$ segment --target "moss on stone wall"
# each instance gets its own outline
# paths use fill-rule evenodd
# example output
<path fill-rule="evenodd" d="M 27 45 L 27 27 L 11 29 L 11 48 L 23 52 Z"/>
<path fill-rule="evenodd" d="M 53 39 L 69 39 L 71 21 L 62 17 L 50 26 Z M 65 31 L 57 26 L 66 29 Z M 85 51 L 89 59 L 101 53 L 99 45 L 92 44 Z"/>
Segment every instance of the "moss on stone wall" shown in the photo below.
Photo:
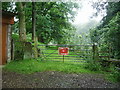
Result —
<path fill-rule="evenodd" d="M 14 47 L 15 45 L 14 50 L 14 60 L 20 60 L 27 59 L 31 59 L 32 57 L 32 46 L 30 42 L 29 42 L 15 41 L 14 44 L 15 44 Z"/>

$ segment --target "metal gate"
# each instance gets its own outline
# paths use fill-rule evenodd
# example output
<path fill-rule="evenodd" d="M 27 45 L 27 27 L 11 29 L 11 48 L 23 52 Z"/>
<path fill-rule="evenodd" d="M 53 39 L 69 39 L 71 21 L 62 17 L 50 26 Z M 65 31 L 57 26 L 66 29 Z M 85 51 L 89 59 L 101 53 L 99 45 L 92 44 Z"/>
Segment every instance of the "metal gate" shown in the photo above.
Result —
<path fill-rule="evenodd" d="M 85 62 L 89 59 L 92 59 L 92 45 L 59 45 L 53 44 L 55 45 L 38 45 L 38 46 L 40 50 L 39 56 L 41 57 L 41 60 L 54 61 L 69 62 Z M 58 47 L 59 48 L 60 47 L 68 47 L 69 49 L 69 54 L 67 55 L 59 55 Z"/>

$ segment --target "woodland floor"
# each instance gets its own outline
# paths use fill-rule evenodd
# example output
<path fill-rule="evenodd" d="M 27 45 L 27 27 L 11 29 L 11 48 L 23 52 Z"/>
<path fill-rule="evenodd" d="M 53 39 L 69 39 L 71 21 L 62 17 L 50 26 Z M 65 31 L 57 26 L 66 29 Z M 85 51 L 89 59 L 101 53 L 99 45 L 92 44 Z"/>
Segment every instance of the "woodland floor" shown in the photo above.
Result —
<path fill-rule="evenodd" d="M 13 72 L 9 72 L 5 70 L 3 70 L 2 73 L 2 87 L 5 88 L 120 88 L 120 84 L 116 83 L 112 83 L 108 81 L 107 82 L 104 78 L 104 75 L 100 74 L 86 74 L 80 73 L 82 74 L 75 74 L 69 73 L 69 74 L 61 72 L 53 71 L 39 72 L 32 74 L 20 74 Z"/>

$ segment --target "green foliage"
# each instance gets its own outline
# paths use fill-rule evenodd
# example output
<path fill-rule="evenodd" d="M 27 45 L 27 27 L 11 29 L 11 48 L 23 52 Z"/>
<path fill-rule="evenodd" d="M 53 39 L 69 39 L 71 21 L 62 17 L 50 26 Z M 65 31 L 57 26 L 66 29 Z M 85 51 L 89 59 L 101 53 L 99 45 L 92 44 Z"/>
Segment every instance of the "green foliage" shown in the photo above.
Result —
<path fill-rule="evenodd" d="M 111 46 L 112 52 L 115 58 L 120 58 L 120 51 L 119 47 L 120 45 L 119 40 L 120 36 L 119 32 L 120 34 L 120 29 L 119 25 L 120 19 L 120 13 L 117 13 L 116 16 L 111 19 L 109 23 L 105 28 L 106 29 L 106 33 L 102 33 L 103 36 L 104 34 L 104 39 L 103 37 L 104 41 L 104 43 L 105 41 L 110 48 Z"/>
<path fill-rule="evenodd" d="M 106 75 L 108 80 L 110 80 L 114 82 L 120 82 L 120 71 L 116 69 L 117 67 L 111 64 L 108 69 L 107 67 L 106 70 L 109 71 L 107 75 Z"/>
<path fill-rule="evenodd" d="M 71 3 L 55 2 L 37 2 L 35 3 L 36 7 L 35 6 L 36 10 L 36 19 L 37 17 L 36 22 L 37 22 L 36 25 L 36 33 L 39 38 L 38 37 L 38 41 L 42 42 L 43 43 L 48 44 L 50 42 L 62 44 L 63 43 L 69 42 L 69 36 L 71 36 L 71 32 L 74 30 L 75 30 L 71 24 L 69 23 L 68 22 L 69 19 L 73 19 L 75 14 L 76 13 L 71 10 L 74 8 L 78 8 L 77 4 L 75 3 L 69 2 Z M 26 23 L 27 27 L 27 32 L 33 32 L 30 30 L 32 30 L 30 26 L 31 24 L 31 8 L 30 10 L 31 6 L 31 3 L 28 3 L 26 7 L 28 13 L 26 15 L 27 18 L 25 19 L 29 22 Z"/>
<path fill-rule="evenodd" d="M 18 41 L 19 39 L 19 35 L 17 34 L 12 34 L 12 38 L 14 41 Z"/>
<path fill-rule="evenodd" d="M 92 42 L 96 42 L 99 43 L 100 47 L 101 50 L 108 51 L 108 48 L 110 48 L 111 52 L 111 57 L 115 58 L 120 59 L 120 50 L 119 46 L 120 46 L 119 40 L 120 36 L 120 25 L 119 27 L 120 21 L 120 11 L 119 13 L 120 7 L 120 2 L 109 2 L 107 8 L 107 15 L 104 17 L 103 22 L 103 23 L 96 28 L 91 30 L 90 31 L 91 40 Z"/>
<path fill-rule="evenodd" d="M 27 34 L 27 40 L 26 41 L 28 42 L 32 42 L 31 36 L 32 38 L 32 34 L 30 33 L 31 34 Z"/>
<path fill-rule="evenodd" d="M 108 34 L 107 41 L 108 39 L 110 43 L 111 41 L 110 45 L 111 44 L 115 58 L 120 58 L 120 50 L 119 46 L 120 46 L 119 40 L 120 36 L 120 25 L 119 27 L 120 19 L 120 12 L 118 12 L 115 17 L 113 17 L 108 25 L 109 27 L 109 29 L 107 33 Z"/>
<path fill-rule="evenodd" d="M 87 59 L 87 63 L 85 67 L 86 68 L 92 71 L 101 71 L 102 69 L 102 67 L 100 62 L 97 62 L 91 59 L 89 59 L 88 61 Z"/>
<path fill-rule="evenodd" d="M 39 41 L 43 43 L 48 44 L 50 42 L 61 44 L 64 44 L 70 41 L 70 36 L 72 36 L 71 32 L 75 31 L 75 29 L 69 22 L 69 20 L 73 20 L 76 13 L 76 12 L 73 11 L 74 8 L 78 8 L 78 7 L 77 3 L 69 2 L 66 3 L 57 1 L 58 2 L 35 2 L 36 19 L 36 33 L 38 37 L 38 41 Z M 32 2 L 23 2 L 22 4 L 26 6 L 26 7 L 22 9 L 25 11 L 25 16 L 26 28 L 27 34 L 32 33 Z M 3 10 L 12 11 L 13 11 L 17 13 L 19 8 L 17 8 L 18 4 L 16 1 L 15 3 L 11 2 L 12 3 L 2 3 Z M 14 32 L 17 33 L 18 33 L 18 21 L 14 26 Z M 16 17 L 17 18 L 18 18 L 17 14 Z M 13 7 L 14 5 L 14 9 Z"/>
<path fill-rule="evenodd" d="M 115 71 L 110 74 L 109 79 L 112 77 L 112 81 L 115 81 L 116 83 L 116 81 L 119 82 L 120 82 L 120 71 L 115 70 Z"/>
<path fill-rule="evenodd" d="M 19 34 L 19 26 L 18 28 L 19 23 L 20 22 L 16 21 L 15 22 L 12 26 L 12 33 Z"/>
<path fill-rule="evenodd" d="M 7 11 L 13 12 L 13 13 L 17 11 L 12 7 L 16 4 L 12 2 L 2 2 L 2 10 Z"/>
<path fill-rule="evenodd" d="M 97 29 L 91 29 L 90 32 L 90 36 L 92 44 L 93 43 L 97 43 L 98 41 L 98 33 Z"/>
<path fill-rule="evenodd" d="M 15 41 L 19 41 L 19 35 L 15 33 L 12 34 L 12 39 Z M 32 42 L 31 37 L 32 35 L 31 34 L 27 34 L 27 42 Z"/>
<path fill-rule="evenodd" d="M 109 22 L 120 10 L 120 1 L 118 2 L 108 2 L 108 4 L 106 8 L 107 10 L 107 15 L 103 18 L 103 22 L 101 26 L 100 24 L 100 28 L 102 28 L 106 25 L 110 23 Z"/>

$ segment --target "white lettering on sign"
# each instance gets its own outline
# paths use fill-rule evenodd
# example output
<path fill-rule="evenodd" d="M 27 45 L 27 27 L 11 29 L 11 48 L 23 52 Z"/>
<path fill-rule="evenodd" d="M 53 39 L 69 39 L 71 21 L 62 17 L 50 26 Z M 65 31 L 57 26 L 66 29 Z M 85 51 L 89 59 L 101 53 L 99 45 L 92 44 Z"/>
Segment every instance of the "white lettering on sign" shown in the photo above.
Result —
<path fill-rule="evenodd" d="M 68 55 L 69 48 L 67 47 L 60 47 L 58 48 L 59 54 L 60 55 Z"/>

